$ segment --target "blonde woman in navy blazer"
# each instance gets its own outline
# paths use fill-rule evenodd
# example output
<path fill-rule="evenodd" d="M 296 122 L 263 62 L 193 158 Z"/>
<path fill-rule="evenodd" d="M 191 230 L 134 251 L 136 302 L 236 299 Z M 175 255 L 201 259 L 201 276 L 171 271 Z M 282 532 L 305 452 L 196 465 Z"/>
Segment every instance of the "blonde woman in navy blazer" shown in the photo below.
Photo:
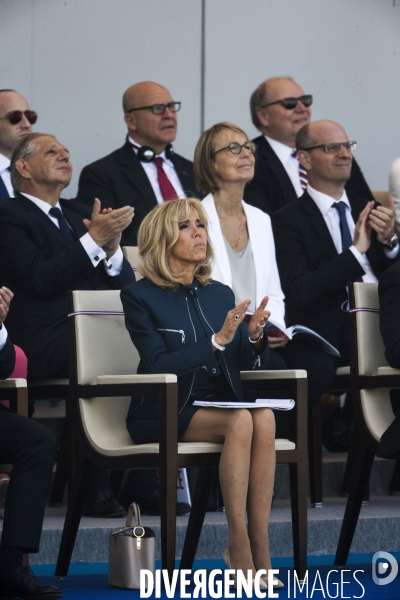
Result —
<path fill-rule="evenodd" d="M 268 409 L 222 409 L 193 407 L 193 400 L 207 397 L 230 400 L 244 400 L 239 370 L 265 368 L 269 355 L 268 340 L 263 335 L 263 328 L 268 319 L 267 297 L 263 298 L 247 326 L 243 321 L 250 301 L 241 302 L 236 307 L 232 290 L 221 283 L 211 280 L 212 247 L 208 240 L 207 216 L 200 202 L 192 198 L 165 203 L 157 207 L 144 219 L 139 232 L 139 252 L 142 259 L 141 273 L 145 278 L 122 289 L 121 296 L 128 330 L 141 358 L 138 373 L 175 373 L 178 377 L 178 437 L 181 442 L 205 441 L 224 443 L 220 461 L 220 479 L 229 530 L 229 543 L 223 558 L 232 569 L 253 570 L 253 579 L 257 570 L 270 568 L 268 524 L 275 470 L 275 425 L 273 412 Z M 151 397 L 132 398 L 126 426 L 135 442 L 157 442 L 159 428 L 157 400 Z M 245 521 L 246 506 L 248 517 L 248 530 Z M 260 587 L 264 589 L 266 584 L 261 580 Z"/>

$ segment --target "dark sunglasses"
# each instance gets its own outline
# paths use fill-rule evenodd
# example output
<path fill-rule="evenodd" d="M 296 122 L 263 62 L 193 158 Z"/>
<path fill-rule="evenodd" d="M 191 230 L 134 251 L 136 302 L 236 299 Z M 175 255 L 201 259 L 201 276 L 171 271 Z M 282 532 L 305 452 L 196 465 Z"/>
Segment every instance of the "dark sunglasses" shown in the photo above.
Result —
<path fill-rule="evenodd" d="M 265 104 L 260 108 L 265 108 L 272 105 L 277 104 L 281 104 L 285 109 L 289 110 L 294 109 L 300 101 L 306 108 L 312 105 L 313 99 L 312 95 L 304 95 L 296 98 L 292 97 L 286 98 Z"/>
<path fill-rule="evenodd" d="M 248 141 L 241 145 L 237 142 L 233 142 L 227 146 L 211 152 L 211 157 L 215 156 L 216 154 L 225 150 L 229 150 L 232 154 L 240 154 L 244 147 L 250 154 L 254 154 L 256 150 L 256 145 L 252 142 Z"/>
<path fill-rule="evenodd" d="M 5 116 L 0 119 L 8 119 L 11 124 L 14 125 L 20 123 L 24 115 L 31 125 L 35 124 L 37 120 L 37 112 L 30 110 L 21 111 L 17 109 L 16 111 L 12 111 Z"/>
<path fill-rule="evenodd" d="M 130 113 L 139 110 L 150 109 L 153 114 L 159 115 L 164 114 L 167 108 L 174 113 L 180 110 L 181 102 L 171 102 L 167 104 L 156 104 L 149 106 L 140 107 L 131 109 L 126 112 Z"/>

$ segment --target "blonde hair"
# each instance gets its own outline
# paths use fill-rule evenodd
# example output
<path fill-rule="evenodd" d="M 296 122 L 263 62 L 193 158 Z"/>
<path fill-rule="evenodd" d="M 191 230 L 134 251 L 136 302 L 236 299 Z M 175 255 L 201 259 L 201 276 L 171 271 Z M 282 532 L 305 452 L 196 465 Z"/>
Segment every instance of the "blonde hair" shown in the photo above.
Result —
<path fill-rule="evenodd" d="M 184 273 L 176 274 L 171 271 L 168 260 L 177 241 L 180 233 L 179 224 L 186 220 L 193 209 L 204 225 L 208 236 L 208 219 L 200 200 L 193 198 L 187 198 L 170 201 L 156 207 L 143 219 L 138 234 L 138 242 L 139 254 L 142 261 L 138 268 L 141 275 L 147 278 L 159 287 L 177 290 L 181 282 L 181 278 Z M 211 243 L 208 237 L 206 255 L 205 259 L 196 265 L 195 276 L 201 285 L 208 285 L 211 280 L 211 261 L 213 257 L 213 251 Z"/>
<path fill-rule="evenodd" d="M 241 134 L 248 142 L 250 139 L 244 130 L 232 123 L 228 122 L 220 122 L 203 132 L 196 146 L 194 158 L 194 175 L 196 187 L 204 194 L 214 193 L 220 189 L 220 184 L 215 172 L 213 152 L 217 149 L 214 143 L 215 139 L 219 133 L 225 130 L 229 130 Z"/>

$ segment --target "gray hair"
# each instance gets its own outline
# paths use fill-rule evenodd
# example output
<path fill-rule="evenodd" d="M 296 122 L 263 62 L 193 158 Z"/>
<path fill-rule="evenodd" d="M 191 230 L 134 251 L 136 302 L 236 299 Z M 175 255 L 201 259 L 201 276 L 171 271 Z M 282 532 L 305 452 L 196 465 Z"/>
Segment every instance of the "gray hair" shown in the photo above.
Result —
<path fill-rule="evenodd" d="M 259 129 L 261 125 L 260 121 L 259 121 L 257 113 L 260 108 L 267 103 L 266 82 L 262 82 L 256 89 L 252 94 L 250 98 L 250 109 L 252 121 L 255 127 Z"/>
<path fill-rule="evenodd" d="M 51 134 L 36 132 L 24 138 L 18 143 L 13 152 L 10 165 L 11 177 L 11 182 L 14 189 L 17 193 L 21 189 L 24 179 L 16 167 L 17 161 L 21 159 L 28 161 L 35 155 L 38 148 L 34 141 L 41 137 L 51 137 L 55 139 L 55 136 Z"/>

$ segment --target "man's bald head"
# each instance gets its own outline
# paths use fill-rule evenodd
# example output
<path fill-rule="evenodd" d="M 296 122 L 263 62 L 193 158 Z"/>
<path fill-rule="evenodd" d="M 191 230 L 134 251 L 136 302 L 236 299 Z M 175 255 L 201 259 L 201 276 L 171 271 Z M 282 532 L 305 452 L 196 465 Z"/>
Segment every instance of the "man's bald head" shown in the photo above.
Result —
<path fill-rule="evenodd" d="M 8 89 L 4 89 L 0 91 L 0 153 L 11 159 L 12 154 L 14 149 L 20 140 L 32 133 L 32 126 L 25 114 L 22 114 L 22 120 L 13 125 L 6 116 L 15 111 L 20 111 L 23 113 L 29 109 L 28 101 L 20 94 L 14 90 Z"/>
<path fill-rule="evenodd" d="M 154 82 L 146 81 L 131 85 L 125 92 L 123 96 L 123 102 L 124 118 L 128 128 L 128 134 L 136 143 L 142 146 L 149 146 L 154 150 L 156 154 L 160 154 L 166 147 L 169 144 L 175 140 L 177 129 L 177 117 L 176 113 L 167 108 L 163 114 L 154 114 L 150 107 L 156 104 L 168 105 L 174 101 L 169 91 L 163 86 Z"/>
<path fill-rule="evenodd" d="M 298 98 L 305 95 L 303 90 L 291 77 L 273 77 L 261 83 L 251 96 L 250 106 L 253 124 L 264 134 L 290 147 L 294 147 L 296 135 L 300 128 L 310 121 L 311 110 L 299 101 L 294 109 L 287 109 L 277 101 L 287 98 Z M 268 106 L 266 106 L 271 103 L 277 103 Z"/>

